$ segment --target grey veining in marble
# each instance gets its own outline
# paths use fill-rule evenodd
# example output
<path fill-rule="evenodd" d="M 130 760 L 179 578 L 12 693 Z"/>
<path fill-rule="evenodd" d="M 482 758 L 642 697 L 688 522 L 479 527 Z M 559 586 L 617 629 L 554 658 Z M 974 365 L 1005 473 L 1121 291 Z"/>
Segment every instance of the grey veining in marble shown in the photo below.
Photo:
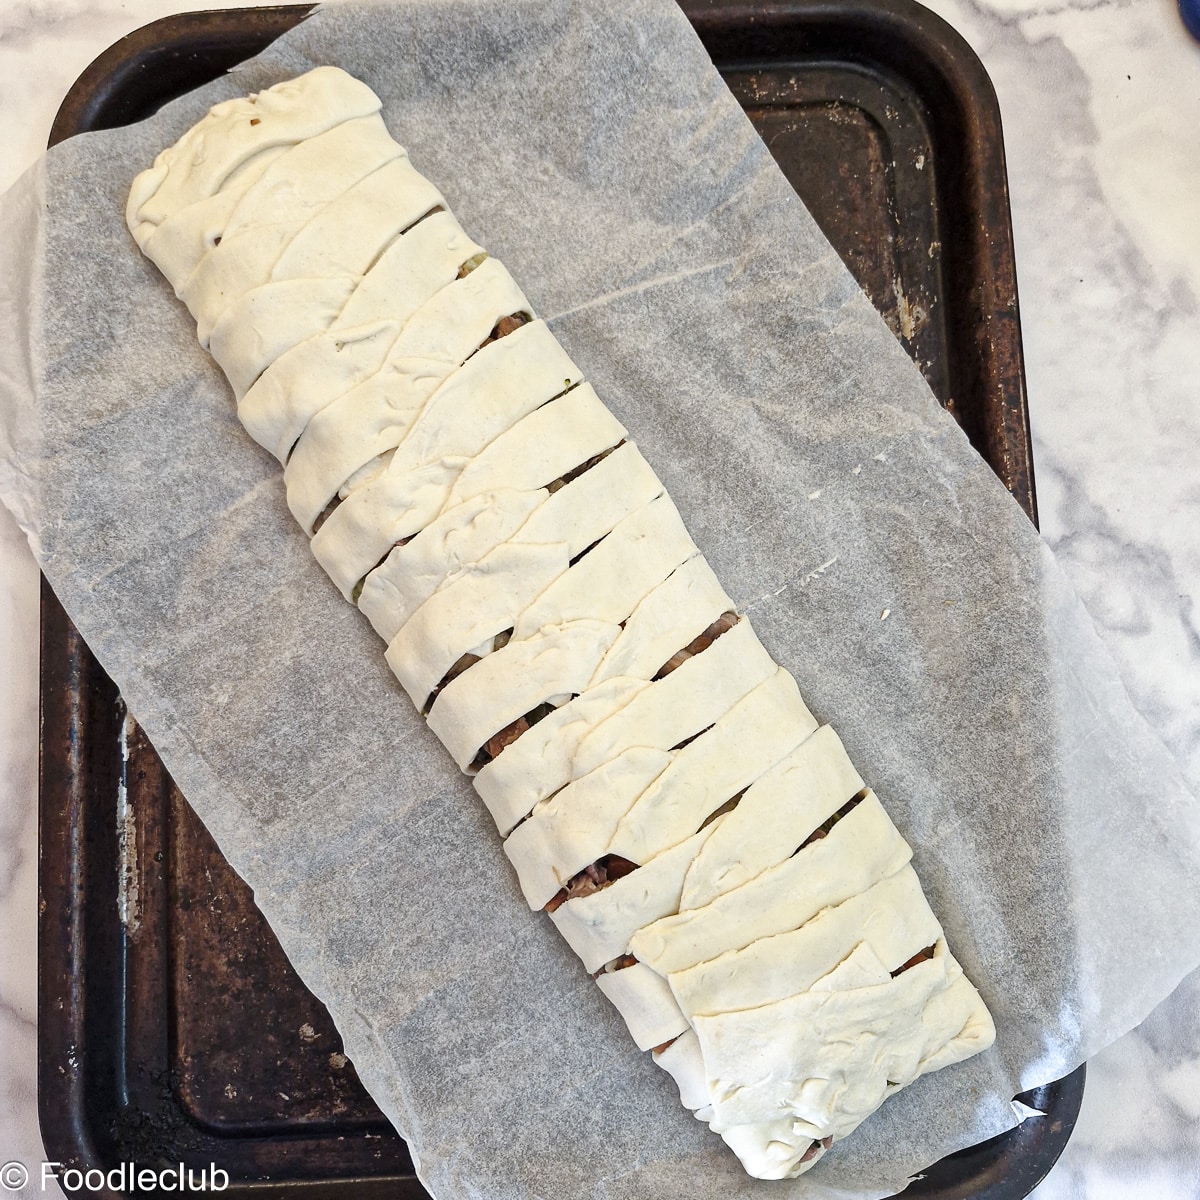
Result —
<path fill-rule="evenodd" d="M 1131 694 L 1200 789 L 1200 465 L 1200 120 L 1200 47 L 1187 38 L 1171 0 L 1050 0 L 933 0 L 930 5 L 962 33 L 984 60 L 1000 97 L 1005 126 L 1042 527 L 1117 659 Z M 37 576 L 20 534 L 6 511 L 0 515 L 0 1163 L 17 1158 L 35 1169 L 41 1155 L 35 1103 Z M 1193 976 L 1142 1025 L 1093 1060 L 1082 1120 L 1063 1160 L 1037 1192 L 1038 1200 L 1187 1199 L 1200 1196 L 1200 979 Z M 186 0 L 30 0 L 0 0 L 0 188 L 6 187 L 39 153 L 62 94 L 91 58 L 120 35 L 160 15 L 199 6 Z"/>
<path fill-rule="evenodd" d="M 1200 48 L 1185 35 L 1174 6 L 1166 0 L 1094 5 L 936 2 L 931 5 L 963 33 L 985 60 L 1000 97 L 1005 129 L 1042 528 L 1114 654 L 1130 692 L 1195 783 L 1200 780 L 1200 560 L 1200 469 L 1196 457 L 1200 420 L 1200 141 Z M 1092 1061 L 1082 1117 L 1062 1162 L 1037 1192 L 1039 1199 L 1200 1196 L 1200 981 L 1193 976 L 1139 1028 Z"/>
<path fill-rule="evenodd" d="M 41 1157 L 36 1101 L 37 827 L 37 572 L 22 537 L 6 511 L 0 521 L 0 1163 Z"/>
<path fill-rule="evenodd" d="M 1200 579 L 1200 542 L 1193 517 L 1200 494 L 1200 472 L 1193 447 L 1200 422 L 1200 236 L 1195 199 L 1200 141 L 1194 118 L 1200 98 L 1200 48 L 1185 35 L 1173 4 L 1153 0 L 1117 5 L 963 4 L 953 0 L 931 5 L 966 34 L 986 61 L 1000 97 L 1005 129 L 1042 526 L 1119 662 L 1138 707 L 1151 719 L 1194 782 L 1200 781 L 1200 631 L 1194 599 Z"/>

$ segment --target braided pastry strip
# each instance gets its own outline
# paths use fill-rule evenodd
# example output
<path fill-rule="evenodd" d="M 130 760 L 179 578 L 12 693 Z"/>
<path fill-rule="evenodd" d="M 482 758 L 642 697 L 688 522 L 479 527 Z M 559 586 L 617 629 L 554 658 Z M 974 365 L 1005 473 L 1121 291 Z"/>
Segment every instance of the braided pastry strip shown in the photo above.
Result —
<path fill-rule="evenodd" d="M 658 478 L 504 269 L 462 230 L 439 193 L 388 134 L 372 90 L 335 67 L 322 67 L 258 94 L 221 103 L 134 181 L 126 214 L 131 232 L 196 318 L 199 337 L 228 375 L 245 428 L 283 464 L 288 503 L 327 573 L 386 641 L 388 664 L 490 809 L 530 906 L 545 909 L 644 1049 L 676 1079 L 683 1103 L 724 1138 L 753 1176 L 778 1179 L 802 1173 L 901 1086 L 990 1046 L 995 1030 L 984 1004 L 951 954 L 910 864 L 911 852 L 827 725 L 818 727 L 790 675 L 774 663 L 708 567 Z"/>

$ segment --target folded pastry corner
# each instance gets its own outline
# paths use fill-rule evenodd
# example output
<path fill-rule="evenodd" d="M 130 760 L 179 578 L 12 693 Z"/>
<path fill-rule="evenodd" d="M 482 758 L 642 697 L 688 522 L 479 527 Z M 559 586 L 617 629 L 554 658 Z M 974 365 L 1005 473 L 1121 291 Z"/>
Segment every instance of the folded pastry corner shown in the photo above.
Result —
<path fill-rule="evenodd" d="M 443 197 L 386 132 L 374 93 L 337 67 L 321 67 L 253 96 L 221 103 L 132 182 L 128 228 L 197 319 L 198 335 L 228 374 L 246 430 L 283 463 L 288 503 L 331 579 L 387 642 L 386 661 L 491 811 L 530 906 L 545 909 L 646 1052 L 677 1081 L 682 1103 L 720 1135 L 752 1175 L 770 1180 L 802 1174 L 900 1087 L 989 1047 L 996 1033 L 987 1008 L 953 956 L 910 864 L 911 851 L 829 727 L 814 720 L 791 676 L 774 662 L 705 562 L 655 473 L 501 265 L 461 229 Z"/>

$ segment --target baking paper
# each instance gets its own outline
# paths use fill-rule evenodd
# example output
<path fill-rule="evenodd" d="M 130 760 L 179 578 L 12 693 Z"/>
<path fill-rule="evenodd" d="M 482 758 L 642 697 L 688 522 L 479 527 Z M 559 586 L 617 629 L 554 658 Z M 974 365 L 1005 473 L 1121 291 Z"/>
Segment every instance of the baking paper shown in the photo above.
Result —
<path fill-rule="evenodd" d="M 401 0 L 383 7 L 341 6 L 319 12 L 252 63 L 134 128 L 79 137 L 55 150 L 4 199 L 0 306 L 0 492 L 25 528 L 47 578 L 229 860 L 245 878 L 304 981 L 327 1003 L 361 1078 L 410 1145 L 422 1179 L 439 1200 L 823 1197 L 884 1194 L 945 1153 L 1013 1124 L 1013 1094 L 1061 1075 L 1139 1021 L 1200 959 L 1200 821 L 1176 766 L 1129 702 L 1081 607 L 1034 530 L 946 415 L 780 174 L 679 11 L 666 0 L 458 0 L 428 5 Z M 916 852 L 914 863 L 957 956 L 996 1016 L 994 1049 L 906 1088 L 799 1181 L 750 1181 L 721 1141 L 680 1107 L 670 1079 L 634 1048 L 621 1021 L 544 916 L 527 911 L 487 813 L 384 666 L 382 643 L 321 573 L 287 511 L 279 466 L 240 429 L 228 385 L 196 343 L 191 318 L 127 233 L 122 215 L 131 178 L 219 99 L 255 90 L 326 61 L 347 68 L 381 94 L 387 124 L 475 237 L 504 262 L 656 468 L 713 568 L 820 718 L 830 722 Z"/>

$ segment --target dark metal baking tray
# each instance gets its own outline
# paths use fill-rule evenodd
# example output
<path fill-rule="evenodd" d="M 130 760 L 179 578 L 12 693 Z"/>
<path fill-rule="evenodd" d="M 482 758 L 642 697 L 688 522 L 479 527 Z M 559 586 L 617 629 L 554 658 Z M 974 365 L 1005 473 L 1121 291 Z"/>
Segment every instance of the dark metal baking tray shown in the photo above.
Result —
<path fill-rule="evenodd" d="M 43 585 L 39 1011 L 39 1103 L 48 1157 L 73 1167 L 217 1163 L 231 1175 L 230 1196 L 423 1197 L 406 1148 L 362 1089 L 325 1008 L 299 982 L 244 885 L 228 867 L 47 586 Z M 996 100 L 979 60 L 948 26 L 910 0 L 829 0 L 751 5 L 718 0 L 689 0 L 683 5 L 718 66 L 801 196 L 971 441 L 1034 521 L 1036 517 L 1001 129 Z M 131 122 L 257 52 L 308 12 L 290 7 L 185 14 L 156 22 L 119 41 L 85 70 L 62 105 L 50 139 Z M 1027 1194 L 1057 1159 L 1075 1121 L 1084 1085 L 1081 1070 L 1021 1098 L 1048 1116 L 936 1164 L 907 1195 L 1013 1200 Z"/>

